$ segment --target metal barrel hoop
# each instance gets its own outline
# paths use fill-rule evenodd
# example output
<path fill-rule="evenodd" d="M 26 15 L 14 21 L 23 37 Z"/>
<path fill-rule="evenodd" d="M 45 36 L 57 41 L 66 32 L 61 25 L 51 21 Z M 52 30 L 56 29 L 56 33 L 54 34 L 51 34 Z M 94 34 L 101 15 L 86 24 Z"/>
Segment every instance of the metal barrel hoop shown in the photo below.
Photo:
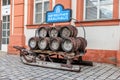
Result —
<path fill-rule="evenodd" d="M 75 26 L 71 26 L 73 27 L 73 31 L 74 33 L 73 37 L 76 37 L 78 33 L 78 31 L 76 27 Z"/>
<path fill-rule="evenodd" d="M 77 45 L 76 43 L 77 47 L 76 45 L 76 51 L 79 49 L 82 43 L 81 40 L 79 40 L 78 36 L 76 39 Z"/>
<path fill-rule="evenodd" d="M 73 44 L 73 47 L 72 52 L 74 52 L 78 49 L 76 49 L 77 47 L 77 43 L 75 38 L 73 37 L 68 38 L 70 39 Z"/>
<path fill-rule="evenodd" d="M 71 32 L 71 35 L 68 37 L 74 37 L 74 30 L 73 26 L 69 25 L 71 26 L 67 26 Z"/>

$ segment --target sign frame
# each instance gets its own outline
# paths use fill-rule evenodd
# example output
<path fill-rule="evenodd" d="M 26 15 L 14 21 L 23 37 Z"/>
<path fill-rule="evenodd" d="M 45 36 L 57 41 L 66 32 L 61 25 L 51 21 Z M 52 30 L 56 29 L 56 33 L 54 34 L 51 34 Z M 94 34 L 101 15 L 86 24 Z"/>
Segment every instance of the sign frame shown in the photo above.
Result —
<path fill-rule="evenodd" d="M 46 23 L 61 23 L 61 22 L 70 22 L 71 21 L 71 17 L 72 17 L 72 10 L 71 9 L 64 9 L 64 6 L 60 4 L 57 4 L 57 5 L 56 4 L 54 8 L 53 11 L 48 11 L 46 12 L 46 19 L 45 20 L 46 20 Z M 57 15 L 56 17 L 55 15 Z M 58 9 L 58 10 L 57 10 Z M 59 16 L 59 17 L 58 17 Z M 56 19 L 57 18 L 57 19 Z"/>

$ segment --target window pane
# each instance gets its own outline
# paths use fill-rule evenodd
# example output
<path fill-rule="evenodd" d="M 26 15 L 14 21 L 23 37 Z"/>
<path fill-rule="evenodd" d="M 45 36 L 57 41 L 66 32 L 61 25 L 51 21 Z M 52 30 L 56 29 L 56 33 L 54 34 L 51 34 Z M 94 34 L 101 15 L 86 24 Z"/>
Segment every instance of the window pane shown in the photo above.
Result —
<path fill-rule="evenodd" d="M 107 5 L 109 6 L 101 6 L 100 9 L 100 18 L 112 18 L 113 12 L 113 6 L 111 5 Z"/>
<path fill-rule="evenodd" d="M 7 20 L 9 23 L 10 19 L 10 16 L 7 16 Z"/>
<path fill-rule="evenodd" d="M 34 0 L 37 1 L 42 1 L 40 0 Z"/>
<path fill-rule="evenodd" d="M 10 29 L 10 23 L 7 23 L 7 29 Z"/>
<path fill-rule="evenodd" d="M 9 44 L 9 38 L 7 38 L 7 44 Z"/>
<path fill-rule="evenodd" d="M 45 12 L 48 11 L 49 7 L 49 2 L 44 2 L 44 10 Z"/>
<path fill-rule="evenodd" d="M 2 31 L 2 37 L 6 37 L 6 31 Z"/>
<path fill-rule="evenodd" d="M 8 5 L 10 5 L 10 0 L 8 0 Z"/>
<path fill-rule="evenodd" d="M 46 13 L 44 13 L 44 16 L 43 21 L 45 21 L 46 17 Z"/>
<path fill-rule="evenodd" d="M 88 7 L 90 8 L 86 8 L 86 19 L 97 19 L 97 7 Z"/>
<path fill-rule="evenodd" d="M 98 4 L 98 0 L 86 0 L 86 6 L 96 6 Z"/>
<path fill-rule="evenodd" d="M 3 16 L 3 22 L 6 22 L 6 16 Z"/>
<path fill-rule="evenodd" d="M 6 23 L 3 23 L 2 28 L 2 29 L 6 29 Z"/>
<path fill-rule="evenodd" d="M 36 14 L 35 19 L 36 24 L 37 23 L 41 23 L 42 21 L 42 14 Z"/>
<path fill-rule="evenodd" d="M 100 4 L 112 4 L 113 2 L 113 0 L 100 0 Z"/>
<path fill-rule="evenodd" d="M 3 5 L 7 5 L 7 0 L 2 0 L 3 4 Z"/>
<path fill-rule="evenodd" d="M 36 12 L 42 12 L 42 3 L 36 3 Z"/>
<path fill-rule="evenodd" d="M 9 29 L 7 32 L 7 37 L 9 37 L 10 33 Z"/>
<path fill-rule="evenodd" d="M 2 44 L 6 44 L 6 40 L 8 40 L 6 38 L 2 38 Z"/>

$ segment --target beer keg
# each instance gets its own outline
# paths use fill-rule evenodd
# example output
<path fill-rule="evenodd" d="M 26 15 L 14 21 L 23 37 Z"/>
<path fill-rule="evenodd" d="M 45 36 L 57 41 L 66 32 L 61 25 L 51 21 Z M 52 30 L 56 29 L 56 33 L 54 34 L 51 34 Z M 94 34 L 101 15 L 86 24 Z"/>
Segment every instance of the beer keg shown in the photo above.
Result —
<path fill-rule="evenodd" d="M 63 38 L 76 37 L 78 32 L 77 28 L 73 26 L 65 26 L 61 28 L 60 32 L 60 36 Z"/>
<path fill-rule="evenodd" d="M 35 50 L 33 49 L 38 49 L 38 45 L 37 45 L 39 38 L 37 37 L 33 37 L 31 38 L 30 38 L 28 42 L 28 47 L 29 45 L 30 49 Z"/>
<path fill-rule="evenodd" d="M 50 45 L 49 45 L 51 50 L 53 51 L 57 51 L 61 49 L 61 46 L 62 38 L 58 37 L 54 38 L 53 37 L 50 41 Z"/>
<path fill-rule="evenodd" d="M 40 50 L 45 50 L 49 49 L 49 46 L 50 38 L 46 37 L 44 38 L 40 38 L 38 42 L 38 46 Z"/>
<path fill-rule="evenodd" d="M 64 39 L 64 41 L 63 41 L 61 46 L 63 50 L 63 51 L 68 52 L 82 51 L 84 51 L 87 45 L 87 42 L 84 38 L 80 37 L 75 38 L 71 37 Z"/>
<path fill-rule="evenodd" d="M 48 35 L 48 33 L 49 27 L 40 27 L 38 30 L 38 36 L 41 38 L 47 37 Z"/>
<path fill-rule="evenodd" d="M 59 33 L 60 27 L 51 27 L 49 30 L 49 37 L 54 38 L 59 36 Z"/>

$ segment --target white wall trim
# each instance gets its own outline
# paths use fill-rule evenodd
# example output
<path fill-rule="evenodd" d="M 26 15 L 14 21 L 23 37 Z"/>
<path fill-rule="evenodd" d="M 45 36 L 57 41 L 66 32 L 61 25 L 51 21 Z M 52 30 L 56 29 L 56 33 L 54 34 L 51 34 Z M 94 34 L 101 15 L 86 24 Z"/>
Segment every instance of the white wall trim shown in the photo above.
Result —
<path fill-rule="evenodd" d="M 1 1 L 1 11 L 0 12 L 2 12 L 2 4 L 2 0 Z M 2 19 L 2 13 L 1 14 L 1 21 Z"/>
<path fill-rule="evenodd" d="M 14 30 L 14 0 L 12 2 L 12 8 L 11 6 L 12 12 L 11 16 L 12 14 L 12 31 L 11 32 L 13 36 Z"/>
<path fill-rule="evenodd" d="M 56 2 L 54 1 L 56 0 L 52 0 L 52 10 L 54 7 Z"/>
<path fill-rule="evenodd" d="M 53 9 L 56 3 L 56 1 L 54 0 L 52 0 L 52 9 Z M 54 26 L 55 26 L 54 22 L 53 25 Z"/>
<path fill-rule="evenodd" d="M 72 18 L 76 19 L 76 15 L 77 11 L 76 13 L 77 7 L 77 0 L 72 0 L 71 4 L 72 8 L 71 6 L 72 12 Z M 77 20 L 72 20 L 71 23 L 71 25 L 75 25 L 74 22 L 75 21 Z"/>
<path fill-rule="evenodd" d="M 24 0 L 24 33 L 25 33 L 27 22 L 27 16 L 28 10 L 28 6 L 27 3 L 28 5 L 28 0 Z"/>
<path fill-rule="evenodd" d="M 86 2 L 86 0 L 84 0 L 84 1 L 83 5 L 84 3 L 83 11 L 83 20 L 85 20 L 86 10 L 86 6 L 85 8 Z"/>
<path fill-rule="evenodd" d="M 24 34 L 26 38 L 27 32 L 26 34 L 27 28 L 26 24 L 27 26 L 27 20 L 28 20 L 27 16 L 28 12 L 28 7 L 29 3 L 28 5 L 28 0 L 24 0 Z M 24 40 L 26 41 L 26 39 Z M 25 43 L 26 46 L 26 42 Z"/>
<path fill-rule="evenodd" d="M 120 18 L 120 0 L 119 1 L 119 20 Z M 120 49 L 120 34 L 119 36 L 119 51 Z M 119 28 L 119 35 L 120 33 L 120 27 Z M 120 26 L 120 22 L 119 25 Z"/>
<path fill-rule="evenodd" d="M 119 1 L 119 20 L 120 18 L 120 0 Z"/>

